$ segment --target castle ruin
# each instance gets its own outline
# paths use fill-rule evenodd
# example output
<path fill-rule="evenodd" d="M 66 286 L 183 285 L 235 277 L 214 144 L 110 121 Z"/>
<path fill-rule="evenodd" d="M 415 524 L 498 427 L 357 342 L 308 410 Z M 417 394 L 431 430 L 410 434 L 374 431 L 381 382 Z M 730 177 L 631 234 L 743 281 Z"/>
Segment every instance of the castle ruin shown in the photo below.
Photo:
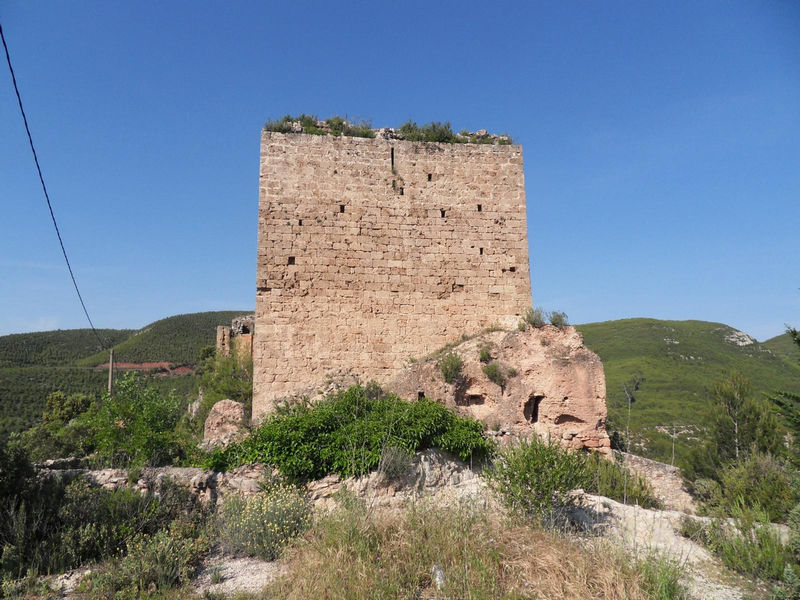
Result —
<path fill-rule="evenodd" d="M 332 375 L 350 369 L 365 381 L 390 382 L 410 359 L 427 354 L 463 336 L 496 325 L 513 327 L 531 303 L 522 150 L 519 145 L 431 143 L 406 141 L 386 136 L 367 138 L 263 131 L 261 139 L 256 315 L 253 345 L 254 373 L 253 419 L 257 422 L 272 411 L 277 400 L 325 383 Z"/>

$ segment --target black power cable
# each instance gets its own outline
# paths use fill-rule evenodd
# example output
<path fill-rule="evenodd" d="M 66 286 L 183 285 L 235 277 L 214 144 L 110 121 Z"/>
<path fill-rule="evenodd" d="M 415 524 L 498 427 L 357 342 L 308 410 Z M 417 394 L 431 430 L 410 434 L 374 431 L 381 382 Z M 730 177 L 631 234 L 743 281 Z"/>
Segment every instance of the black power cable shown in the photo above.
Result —
<path fill-rule="evenodd" d="M 41 169 L 24 109 L 11 61 L 8 49 L 1 25 L 0 26 L 0 35 L 5 53 L 6 58 L 20 110 L 40 181 L 51 217 L 65 261 L 77 295 L 86 317 L 102 349 L 106 349 L 106 345 L 96 330 L 90 317 L 80 292 L 65 249 L 64 245 L 54 214 L 50 200 L 43 177 Z"/>

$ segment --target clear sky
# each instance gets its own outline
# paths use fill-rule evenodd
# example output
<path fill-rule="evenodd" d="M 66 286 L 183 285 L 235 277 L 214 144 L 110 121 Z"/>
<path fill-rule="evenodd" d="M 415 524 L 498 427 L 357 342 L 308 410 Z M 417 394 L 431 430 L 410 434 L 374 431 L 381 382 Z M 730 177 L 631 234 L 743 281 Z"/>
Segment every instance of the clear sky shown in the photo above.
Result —
<path fill-rule="evenodd" d="M 450 121 L 453 128 L 511 133 L 524 152 L 534 304 L 564 311 L 577 323 L 641 316 L 721 321 L 763 339 L 782 333 L 785 323 L 800 324 L 800 2 L 758 1 L 378 2 L 57 2 L 4 0 L 0 15 L 57 220 L 89 312 L 97 327 L 134 328 L 177 313 L 254 307 L 259 134 L 265 120 L 289 113 L 339 114 L 371 120 L 374 126 L 396 126 L 405 121 Z M 87 327 L 64 264 L 39 185 L 6 66 L 0 63 L 0 333 Z"/>

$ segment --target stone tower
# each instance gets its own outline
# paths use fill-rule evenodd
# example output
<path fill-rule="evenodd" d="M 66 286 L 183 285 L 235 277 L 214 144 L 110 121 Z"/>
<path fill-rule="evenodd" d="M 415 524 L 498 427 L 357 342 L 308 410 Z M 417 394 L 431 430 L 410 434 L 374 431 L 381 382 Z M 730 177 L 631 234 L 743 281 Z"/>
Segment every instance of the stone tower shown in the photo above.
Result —
<path fill-rule="evenodd" d="M 256 314 L 254 345 L 254 384 L 253 417 L 256 422 L 272 411 L 276 400 L 321 386 L 331 374 L 351 370 L 364 380 L 390 381 L 411 357 L 421 357 L 462 336 L 498 324 L 515 327 L 520 315 L 531 305 L 522 150 L 518 145 L 425 143 L 379 137 L 365 138 L 263 131 L 261 141 Z"/>

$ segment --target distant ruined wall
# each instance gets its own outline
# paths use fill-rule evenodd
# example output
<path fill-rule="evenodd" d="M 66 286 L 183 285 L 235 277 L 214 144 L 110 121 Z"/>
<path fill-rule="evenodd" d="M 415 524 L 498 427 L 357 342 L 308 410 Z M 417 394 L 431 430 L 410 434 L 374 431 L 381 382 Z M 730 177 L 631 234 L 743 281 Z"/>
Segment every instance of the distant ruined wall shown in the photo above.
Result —
<path fill-rule="evenodd" d="M 393 140 L 263 132 L 261 145 L 256 314 L 253 345 L 254 367 L 253 417 L 256 422 L 272 411 L 275 401 L 309 387 L 323 384 L 329 374 L 351 369 L 364 380 L 390 381 L 409 358 L 422 356 L 461 336 L 499 323 L 511 327 L 531 304 L 522 149 L 517 145 L 441 144 Z"/>

